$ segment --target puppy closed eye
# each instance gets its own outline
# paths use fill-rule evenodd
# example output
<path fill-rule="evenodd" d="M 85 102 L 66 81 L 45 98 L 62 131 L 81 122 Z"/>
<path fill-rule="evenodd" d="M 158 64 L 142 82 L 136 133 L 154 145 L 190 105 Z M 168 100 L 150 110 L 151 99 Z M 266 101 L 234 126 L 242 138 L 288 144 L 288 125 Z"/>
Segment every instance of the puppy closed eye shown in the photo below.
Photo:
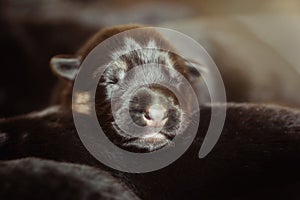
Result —
<path fill-rule="evenodd" d="M 126 74 L 126 72 L 122 69 L 116 69 L 112 70 L 108 70 L 105 74 L 104 77 L 106 81 L 107 84 L 117 84 L 119 81 L 124 79 Z"/>
<path fill-rule="evenodd" d="M 112 78 L 114 79 L 110 79 L 105 82 L 108 84 L 117 84 L 119 80 L 116 78 Z"/>

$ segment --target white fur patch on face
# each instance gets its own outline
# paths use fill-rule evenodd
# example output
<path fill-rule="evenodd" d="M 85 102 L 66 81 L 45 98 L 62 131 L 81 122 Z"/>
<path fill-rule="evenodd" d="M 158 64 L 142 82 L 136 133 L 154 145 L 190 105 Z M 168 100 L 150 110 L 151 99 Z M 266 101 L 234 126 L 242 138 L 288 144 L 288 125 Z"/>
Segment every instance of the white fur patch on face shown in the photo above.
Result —
<path fill-rule="evenodd" d="M 124 46 L 118 50 L 113 53 L 111 57 L 114 60 L 118 60 L 120 56 L 127 54 L 132 51 L 142 49 L 142 46 L 139 44 L 132 38 L 126 37 L 128 38 L 125 38 L 124 42 Z"/>

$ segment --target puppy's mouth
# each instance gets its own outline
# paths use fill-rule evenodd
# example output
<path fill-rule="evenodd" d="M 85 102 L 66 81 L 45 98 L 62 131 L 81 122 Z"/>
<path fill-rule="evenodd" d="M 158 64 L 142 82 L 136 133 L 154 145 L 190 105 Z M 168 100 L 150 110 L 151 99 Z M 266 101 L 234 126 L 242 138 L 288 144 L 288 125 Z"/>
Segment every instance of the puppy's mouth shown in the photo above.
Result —
<path fill-rule="evenodd" d="M 131 138 L 123 142 L 124 147 L 130 151 L 143 153 L 150 152 L 160 149 L 166 146 L 171 145 L 173 144 L 172 139 L 175 137 L 168 134 L 166 134 L 161 131 L 161 132 L 150 133 L 142 136 L 141 137 L 137 137 Z"/>
<path fill-rule="evenodd" d="M 158 140 L 167 139 L 165 135 L 159 132 L 155 132 L 157 133 L 150 133 L 140 137 L 140 138 L 145 139 L 155 140 L 156 139 Z"/>
<path fill-rule="evenodd" d="M 146 153 L 155 151 L 167 146 L 172 145 L 175 143 L 172 141 L 174 138 L 178 133 L 174 130 L 170 132 L 170 131 L 165 130 L 165 128 L 156 131 L 155 129 L 146 133 L 136 136 L 131 135 L 124 132 L 117 126 L 119 125 L 114 124 L 114 129 L 115 129 L 118 136 L 119 136 L 119 140 L 115 141 L 117 145 L 125 150 L 132 152 L 141 153 Z"/>

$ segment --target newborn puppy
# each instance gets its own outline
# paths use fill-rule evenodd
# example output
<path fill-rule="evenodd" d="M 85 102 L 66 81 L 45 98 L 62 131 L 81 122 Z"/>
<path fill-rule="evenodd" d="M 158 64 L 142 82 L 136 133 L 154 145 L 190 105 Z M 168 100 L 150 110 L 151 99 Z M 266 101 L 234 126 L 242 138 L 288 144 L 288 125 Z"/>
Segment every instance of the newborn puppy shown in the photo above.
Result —
<path fill-rule="evenodd" d="M 32 158 L 23 159 L 10 161 L 0 162 L 0 199 L 11 200 L 17 200 L 21 199 L 26 200 L 78 200 L 119 200 L 128 199 L 126 200 L 138 199 L 133 193 L 118 180 L 107 173 L 87 166 L 58 162 L 44 160 Z"/>
<path fill-rule="evenodd" d="M 128 25 L 126 26 L 118 26 L 102 30 L 94 35 L 78 52 L 76 56 L 57 56 L 51 59 L 51 66 L 54 72 L 64 81 L 63 90 L 55 93 L 56 101 L 67 107 L 71 108 L 71 98 L 73 82 L 78 72 L 80 65 L 87 56 L 95 47 L 106 39 L 119 33 L 123 32 L 118 41 L 117 48 L 113 48 L 107 47 L 107 53 L 110 58 L 107 65 L 99 67 L 105 67 L 105 71 L 101 77 L 96 91 L 95 104 L 98 120 L 101 126 L 108 138 L 121 148 L 135 152 L 149 152 L 154 151 L 172 143 L 172 139 L 177 135 L 183 132 L 188 125 L 194 111 L 192 99 L 194 94 L 191 87 L 188 89 L 181 87 L 185 79 L 191 84 L 195 78 L 201 76 L 196 70 L 192 70 L 193 66 L 188 64 L 178 55 L 170 43 L 165 38 L 152 28 L 139 29 L 135 32 L 127 31 L 144 27 L 137 25 Z M 160 83 L 165 82 L 177 89 L 185 101 L 184 106 L 179 100 L 172 90 Z M 139 133 L 135 127 L 142 127 L 145 132 L 141 131 Z M 81 112 L 80 108 L 76 110 L 73 105 L 73 111 L 77 112 Z M 112 101 L 116 104 L 114 110 L 112 107 Z"/>

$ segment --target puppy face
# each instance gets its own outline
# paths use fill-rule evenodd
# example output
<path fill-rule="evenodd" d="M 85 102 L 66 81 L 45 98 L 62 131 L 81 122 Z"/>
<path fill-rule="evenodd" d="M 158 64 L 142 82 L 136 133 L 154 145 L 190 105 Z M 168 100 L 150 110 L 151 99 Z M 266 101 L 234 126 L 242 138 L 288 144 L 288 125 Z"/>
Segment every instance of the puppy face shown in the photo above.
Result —
<path fill-rule="evenodd" d="M 95 97 L 95 105 L 97 117 L 102 129 L 110 140 L 119 147 L 134 152 L 149 152 L 157 150 L 165 146 L 172 144 L 172 139 L 177 135 L 183 132 L 189 122 L 186 116 L 190 114 L 186 108 L 182 106 L 177 96 L 172 89 L 176 89 L 186 100 L 189 99 L 190 92 L 182 89 L 183 79 L 190 80 L 190 70 L 185 65 L 183 60 L 175 52 L 169 42 L 152 30 L 142 30 L 138 34 L 134 35 L 125 34 L 120 43 L 119 48 L 109 52 L 110 60 L 105 67 L 105 71 L 100 78 Z"/>
<path fill-rule="evenodd" d="M 180 91 L 182 80 L 186 75 L 184 70 L 179 71 L 182 63 L 174 53 L 165 51 L 161 45 L 153 38 L 139 43 L 132 38 L 124 38 L 124 47 L 117 51 L 112 53 L 111 57 L 114 59 L 107 67 L 99 83 L 99 87 L 96 93 L 96 108 L 99 122 L 110 139 L 116 144 L 124 149 L 136 152 L 147 152 L 154 151 L 172 143 L 172 139 L 183 130 L 186 123 L 185 116 L 186 112 L 179 102 L 176 96 L 167 86 L 172 86 Z M 142 127 L 140 134 L 137 127 Z M 102 106 L 106 104 L 110 106 Z"/>

